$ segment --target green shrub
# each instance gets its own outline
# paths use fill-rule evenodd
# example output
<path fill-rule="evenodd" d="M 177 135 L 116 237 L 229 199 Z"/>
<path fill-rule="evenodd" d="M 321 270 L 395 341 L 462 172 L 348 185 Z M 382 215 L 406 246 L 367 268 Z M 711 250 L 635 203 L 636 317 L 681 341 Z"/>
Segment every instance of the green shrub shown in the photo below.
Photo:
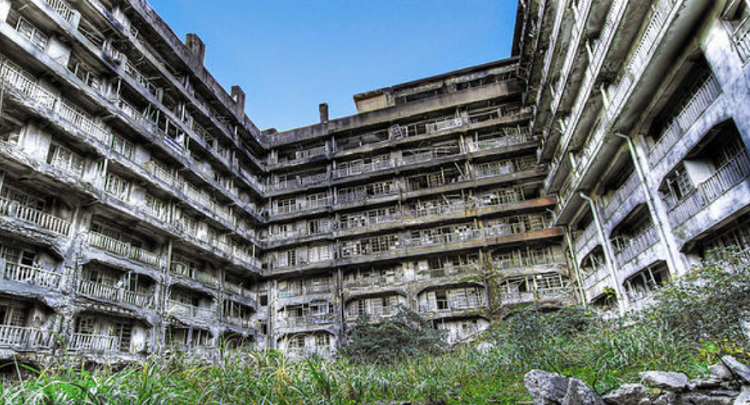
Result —
<path fill-rule="evenodd" d="M 376 324 L 371 323 L 367 317 L 362 315 L 358 318 L 354 328 L 348 338 L 347 344 L 341 349 L 341 354 L 356 362 L 390 363 L 397 360 L 422 354 L 437 354 L 443 352 L 447 345 L 445 338 L 446 331 L 433 328 L 431 324 L 416 313 L 400 305 L 397 313 L 393 316 L 387 318 Z"/>

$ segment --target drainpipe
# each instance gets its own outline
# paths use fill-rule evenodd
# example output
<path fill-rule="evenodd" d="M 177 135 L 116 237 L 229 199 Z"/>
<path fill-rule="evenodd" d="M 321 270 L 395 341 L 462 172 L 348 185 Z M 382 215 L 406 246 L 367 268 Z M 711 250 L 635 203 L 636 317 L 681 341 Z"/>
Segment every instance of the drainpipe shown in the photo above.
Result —
<path fill-rule="evenodd" d="M 614 285 L 614 289 L 618 298 L 618 308 L 621 315 L 624 315 L 626 308 L 626 302 L 625 304 L 626 297 L 622 292 L 621 285 L 615 270 L 615 262 L 611 255 L 609 243 L 600 220 L 599 215 L 596 209 L 594 200 L 581 192 L 579 194 L 582 199 L 586 200 L 589 204 L 598 233 L 605 252 L 605 259 L 607 259 L 609 269 Z"/>
<path fill-rule="evenodd" d="M 626 140 L 628 147 L 630 153 L 641 185 L 645 192 L 647 204 L 651 218 L 655 219 L 654 224 L 658 232 L 664 248 L 667 252 L 666 259 L 669 268 L 673 269 L 678 274 L 682 273 L 681 265 L 678 269 L 677 262 L 667 238 L 667 234 L 659 217 L 655 209 L 655 202 L 650 190 L 637 153 L 633 141 L 629 136 L 615 132 L 614 135 Z"/>
<path fill-rule="evenodd" d="M 580 269 L 575 251 L 573 247 L 572 240 L 570 233 L 570 229 L 567 227 L 565 227 L 565 239 L 567 243 L 570 254 L 572 258 L 573 266 L 574 271 L 578 286 L 579 294 L 584 307 L 588 309 L 588 300 L 583 288 L 582 278 L 580 273 Z"/>

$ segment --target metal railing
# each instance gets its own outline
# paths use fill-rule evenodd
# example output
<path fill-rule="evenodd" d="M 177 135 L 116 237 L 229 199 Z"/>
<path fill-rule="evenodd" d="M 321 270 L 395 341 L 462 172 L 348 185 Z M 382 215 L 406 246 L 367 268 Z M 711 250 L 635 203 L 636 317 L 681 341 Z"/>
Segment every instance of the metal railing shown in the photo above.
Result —
<path fill-rule="evenodd" d="M 64 236 L 68 236 L 70 231 L 71 226 L 70 222 L 64 220 L 51 214 L 45 213 L 30 206 L 24 206 L 0 197 L 0 215 L 7 215 L 32 224 L 42 228 Z"/>
<path fill-rule="evenodd" d="M 2 275 L 3 279 L 54 289 L 59 288 L 61 280 L 61 274 L 41 269 L 36 267 L 20 264 L 7 262 L 4 260 L 0 259 L 0 269 L 2 269 Z"/>
<path fill-rule="evenodd" d="M 126 290 L 123 288 L 85 280 L 79 280 L 76 291 L 79 294 L 91 297 L 112 301 L 125 303 L 139 307 L 150 307 L 153 302 L 153 295 L 151 294 Z"/>
<path fill-rule="evenodd" d="M 168 306 L 167 313 L 174 314 L 196 318 L 200 318 L 209 319 L 214 318 L 216 314 L 214 310 L 209 308 L 198 307 L 170 299 L 166 301 Z"/>
<path fill-rule="evenodd" d="M 743 61 L 747 62 L 750 57 L 750 17 L 745 17 L 735 29 L 733 33 L 733 41 Z"/>
<path fill-rule="evenodd" d="M 72 24 L 77 13 L 77 11 L 73 10 L 65 1 L 61 0 L 44 0 L 51 8 L 65 20 Z"/>
<path fill-rule="evenodd" d="M 83 114 L 74 106 L 63 100 L 62 102 L 58 103 L 58 114 L 63 118 L 70 122 L 75 127 L 98 140 L 108 146 L 111 145 L 111 134 L 104 128 L 93 121 L 93 119 Z"/>
<path fill-rule="evenodd" d="M 50 331 L 37 328 L 11 325 L 0 325 L 0 347 L 10 347 L 24 349 L 30 349 L 51 348 L 53 341 L 53 335 Z"/>
<path fill-rule="evenodd" d="M 747 151 L 743 150 L 728 161 L 711 176 L 686 195 L 669 210 L 668 216 L 672 225 L 676 227 L 682 224 L 713 201 L 744 180 L 750 175 L 750 158 Z"/>
<path fill-rule="evenodd" d="M 642 252 L 659 241 L 657 229 L 652 225 L 637 235 L 631 238 L 626 242 L 620 244 L 614 243 L 617 249 L 615 256 L 620 265 L 624 265 L 633 259 Z"/>
<path fill-rule="evenodd" d="M 92 334 L 74 333 L 68 345 L 68 350 L 75 351 L 113 352 L 118 350 L 119 346 L 119 339 L 115 336 Z"/>
<path fill-rule="evenodd" d="M 446 277 L 461 276 L 470 274 L 474 275 L 481 274 L 478 264 L 470 264 L 466 265 L 429 269 L 420 271 L 417 272 L 417 279 L 432 279 Z"/>
<path fill-rule="evenodd" d="M 308 314 L 304 316 L 283 317 L 279 320 L 280 326 L 286 328 L 308 327 L 323 324 L 328 324 L 333 322 L 335 318 L 335 314 L 321 314 L 317 315 L 313 314 Z"/>
<path fill-rule="evenodd" d="M 395 315 L 399 312 L 397 307 L 388 307 L 366 308 L 361 313 L 359 309 L 356 305 L 352 305 L 346 312 L 347 318 L 345 318 L 349 321 L 355 320 L 361 315 L 365 315 L 371 319 L 369 320 L 376 320 Z"/>
<path fill-rule="evenodd" d="M 395 160 L 391 159 L 390 160 L 378 161 L 359 165 L 343 167 L 344 168 L 338 168 L 332 172 L 333 178 L 339 178 L 351 176 L 383 170 L 385 170 L 396 166 Z"/>
<path fill-rule="evenodd" d="M 453 118 L 432 123 L 425 124 L 426 133 L 432 133 L 455 128 L 459 127 L 463 125 L 463 121 L 461 117 Z"/>
<path fill-rule="evenodd" d="M 635 171 L 634 171 L 623 184 L 614 194 L 612 198 L 606 204 L 603 209 L 603 215 L 605 219 L 605 222 L 608 222 L 612 216 L 630 197 L 638 188 L 641 184 L 640 179 Z"/>
<path fill-rule="evenodd" d="M 714 76 L 710 75 L 671 122 L 664 130 L 659 139 L 648 152 L 648 161 L 653 168 L 672 148 L 698 119 L 703 112 L 713 103 L 720 94 L 721 90 L 718 82 Z"/>
<path fill-rule="evenodd" d="M 534 302 L 548 300 L 563 299 L 572 297 L 573 290 L 569 287 L 556 287 L 558 288 L 540 289 L 525 292 L 513 291 L 505 291 L 501 293 L 500 297 L 502 305 L 508 305 Z"/>
<path fill-rule="evenodd" d="M 39 103 L 45 108 L 53 109 L 57 101 L 57 97 L 53 94 L 36 83 L 19 68 L 6 61 L 0 69 L 0 77 L 4 83 L 29 98 Z"/>
<path fill-rule="evenodd" d="M 577 238 L 575 239 L 574 244 L 576 251 L 580 251 L 597 233 L 597 228 L 594 222 L 591 222 Z"/>
<path fill-rule="evenodd" d="M 129 244 L 105 235 L 94 232 L 91 232 L 88 237 L 89 245 L 108 251 L 112 253 L 138 261 L 155 267 L 159 267 L 160 261 L 160 257 L 156 254 L 133 246 Z"/>

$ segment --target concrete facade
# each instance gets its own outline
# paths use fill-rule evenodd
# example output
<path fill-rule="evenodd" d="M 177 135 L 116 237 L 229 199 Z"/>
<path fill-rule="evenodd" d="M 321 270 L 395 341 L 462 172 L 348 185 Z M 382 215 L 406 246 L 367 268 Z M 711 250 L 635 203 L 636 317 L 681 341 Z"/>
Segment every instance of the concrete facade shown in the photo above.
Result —
<path fill-rule="evenodd" d="M 451 343 L 466 340 L 496 319 L 529 304 L 558 307 L 579 302 L 607 311 L 626 311 L 646 305 L 650 293 L 670 277 L 683 273 L 713 246 L 747 246 L 750 124 L 747 106 L 749 42 L 746 1 L 669 0 L 539 1 L 520 2 L 512 57 L 353 96 L 359 114 L 330 120 L 326 103 L 320 105 L 320 123 L 288 131 L 259 130 L 245 114 L 245 93 L 235 85 L 227 93 L 203 66 L 206 45 L 193 33 L 181 42 L 144 0 L 0 0 L 0 357 L 35 363 L 64 354 L 90 362 L 122 362 L 182 352 L 215 361 L 229 348 L 276 348 L 295 356 L 335 353 L 362 314 L 376 322 L 406 305 L 448 332 Z"/>

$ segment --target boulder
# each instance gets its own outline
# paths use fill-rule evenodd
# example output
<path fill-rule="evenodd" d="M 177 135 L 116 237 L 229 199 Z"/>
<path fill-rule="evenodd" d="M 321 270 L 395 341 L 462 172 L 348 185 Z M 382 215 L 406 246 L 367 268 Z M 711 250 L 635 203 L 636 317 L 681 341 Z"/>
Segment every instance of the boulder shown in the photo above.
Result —
<path fill-rule="evenodd" d="M 736 399 L 733 405 L 750 405 L 750 387 L 745 387 Z"/>
<path fill-rule="evenodd" d="M 648 398 L 648 391 L 642 384 L 624 384 L 615 390 L 604 396 L 605 403 L 612 405 L 639 405 L 642 399 Z"/>
<path fill-rule="evenodd" d="M 604 405 L 604 401 L 584 383 L 580 380 L 576 378 L 571 378 L 568 383 L 568 389 L 560 405 Z"/>
<path fill-rule="evenodd" d="M 557 374 L 536 369 L 527 373 L 524 378 L 525 388 L 532 398 L 534 405 L 559 405 L 567 394 L 569 382 L 568 379 Z"/>
<path fill-rule="evenodd" d="M 685 374 L 673 372 L 653 371 L 641 372 L 640 375 L 643 383 L 648 386 L 669 391 L 678 392 L 685 391 L 688 387 L 689 380 Z"/>
<path fill-rule="evenodd" d="M 741 363 L 735 358 L 731 356 L 722 356 L 722 362 L 731 372 L 735 376 L 744 384 L 750 384 L 750 367 L 747 366 Z"/>
<path fill-rule="evenodd" d="M 680 399 L 682 404 L 699 405 L 733 405 L 734 399 L 730 397 L 720 396 L 713 396 L 705 394 L 699 393 L 687 393 L 682 395 Z"/>
<path fill-rule="evenodd" d="M 718 363 L 709 366 L 709 373 L 714 377 L 721 380 L 728 380 L 732 379 L 732 373 L 724 364 Z"/>

